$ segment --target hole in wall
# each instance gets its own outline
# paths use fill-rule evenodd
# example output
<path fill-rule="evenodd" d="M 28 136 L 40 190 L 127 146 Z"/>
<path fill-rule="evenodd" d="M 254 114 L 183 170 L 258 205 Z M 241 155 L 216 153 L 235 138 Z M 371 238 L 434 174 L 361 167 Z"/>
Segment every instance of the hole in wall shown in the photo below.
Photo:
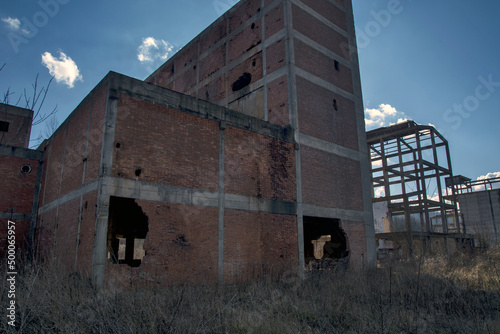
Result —
<path fill-rule="evenodd" d="M 21 171 L 23 174 L 27 174 L 31 173 L 31 169 L 32 170 L 30 165 L 24 164 L 26 165 L 22 165 L 21 170 Z"/>
<path fill-rule="evenodd" d="M 336 60 L 334 60 L 334 66 L 335 70 L 340 71 L 340 65 L 338 61 Z"/>
<path fill-rule="evenodd" d="M 145 241 L 148 231 L 148 218 L 134 199 L 110 196 L 107 247 L 108 260 L 117 264 L 126 264 L 132 267 L 139 267 L 145 255 L 144 246 Z"/>
<path fill-rule="evenodd" d="M 249 85 L 251 81 L 252 77 L 251 73 L 245 72 L 232 84 L 232 91 L 235 92 L 240 90 Z"/>
<path fill-rule="evenodd" d="M 121 146 L 121 143 L 116 143 L 115 147 L 118 148 L 122 147 Z"/>
<path fill-rule="evenodd" d="M 310 270 L 315 270 L 328 269 L 336 266 L 340 260 L 347 258 L 348 254 L 347 247 L 347 239 L 344 232 L 340 226 L 340 219 L 312 217 L 304 217 L 304 252 L 306 268 Z"/>
<path fill-rule="evenodd" d="M 254 29 L 255 27 L 255 23 L 252 23 L 251 25 L 251 29 Z"/>
<path fill-rule="evenodd" d="M 135 172 L 135 176 L 138 177 L 141 175 L 142 171 L 142 169 L 138 168 L 140 169 L 136 169 Z"/>
<path fill-rule="evenodd" d="M 0 132 L 8 132 L 9 130 L 9 122 L 5 121 L 0 121 Z"/>
<path fill-rule="evenodd" d="M 335 99 L 333 99 L 333 107 L 335 111 L 338 111 L 338 107 L 337 100 Z"/>

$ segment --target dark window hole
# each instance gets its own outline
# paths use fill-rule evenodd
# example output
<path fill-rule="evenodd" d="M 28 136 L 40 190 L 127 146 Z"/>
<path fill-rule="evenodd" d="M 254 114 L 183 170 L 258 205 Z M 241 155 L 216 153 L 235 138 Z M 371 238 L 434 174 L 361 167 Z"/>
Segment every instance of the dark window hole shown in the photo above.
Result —
<path fill-rule="evenodd" d="M 232 91 L 235 92 L 240 90 L 249 85 L 251 81 L 252 77 L 250 73 L 245 72 L 245 73 L 236 80 L 232 85 Z"/>
<path fill-rule="evenodd" d="M 126 264 L 132 267 L 139 267 L 145 255 L 144 245 L 148 231 L 148 218 L 134 199 L 117 197 L 112 196 L 110 198 L 108 228 L 108 242 L 107 240 L 108 249 L 107 256 L 109 261 L 120 264 Z"/>
<path fill-rule="evenodd" d="M 334 60 L 334 66 L 335 70 L 340 71 L 340 65 L 338 61 L 336 60 Z"/>
<path fill-rule="evenodd" d="M 336 219 L 313 217 L 304 217 L 304 250 L 306 269 L 312 270 L 317 269 L 328 269 L 336 266 L 341 260 L 346 259 L 348 255 L 347 246 L 347 239 L 345 234 L 340 225 L 340 220 Z"/>
<path fill-rule="evenodd" d="M 31 171 L 32 170 L 30 165 L 23 165 L 21 168 L 21 172 L 25 174 L 29 174 Z"/>
<path fill-rule="evenodd" d="M 9 122 L 4 121 L 0 121 L 0 132 L 8 132 L 9 128 Z"/>

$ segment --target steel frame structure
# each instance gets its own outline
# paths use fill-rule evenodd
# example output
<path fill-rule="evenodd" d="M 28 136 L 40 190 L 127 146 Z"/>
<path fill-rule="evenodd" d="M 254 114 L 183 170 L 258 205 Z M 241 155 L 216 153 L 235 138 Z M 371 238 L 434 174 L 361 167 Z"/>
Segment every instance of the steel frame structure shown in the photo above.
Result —
<path fill-rule="evenodd" d="M 422 239 L 428 239 L 434 236 L 454 236 L 465 234 L 465 227 L 458 218 L 458 210 L 455 197 L 455 190 L 451 188 L 452 196 L 446 196 L 442 189 L 446 189 L 445 179 L 453 176 L 448 141 L 432 126 L 419 125 L 413 121 L 406 122 L 387 127 L 377 129 L 367 132 L 367 143 L 371 156 L 372 194 L 373 202 L 388 202 L 388 215 L 391 220 L 398 216 L 404 216 L 405 229 L 409 239 L 410 252 L 413 253 L 413 241 L 415 237 Z M 415 230 L 415 223 L 412 228 L 412 222 L 418 221 L 419 231 Z M 434 191 L 429 191 L 429 185 L 433 185 Z M 386 237 L 390 237 L 390 233 L 384 233 Z M 376 193 L 382 195 L 377 198 Z"/>

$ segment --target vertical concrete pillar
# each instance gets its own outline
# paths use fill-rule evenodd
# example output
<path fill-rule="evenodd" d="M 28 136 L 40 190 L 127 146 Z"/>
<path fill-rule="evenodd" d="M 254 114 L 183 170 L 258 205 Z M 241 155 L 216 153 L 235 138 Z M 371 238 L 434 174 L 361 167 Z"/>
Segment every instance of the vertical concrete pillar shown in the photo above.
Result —
<path fill-rule="evenodd" d="M 219 140 L 219 183 L 218 187 L 219 191 L 218 196 L 218 280 L 219 284 L 224 284 L 224 226 L 225 204 L 224 172 L 225 146 L 225 131 L 226 125 L 225 121 L 220 121 Z"/>
<path fill-rule="evenodd" d="M 117 86 L 113 76 L 110 76 L 110 81 L 108 84 L 108 89 L 104 124 L 103 129 L 103 140 L 102 144 L 100 173 L 98 183 L 98 199 L 96 220 L 95 224 L 94 241 L 92 264 L 92 279 L 94 284 L 100 287 L 104 284 L 105 270 L 107 260 L 106 257 L 107 237 L 109 210 L 110 194 L 107 186 L 104 181 L 106 177 L 111 175 L 111 171 L 113 159 L 114 143 L 115 131 L 118 107 L 118 101 L 119 97 L 117 91 L 113 88 Z"/>
<path fill-rule="evenodd" d="M 353 91 L 355 99 L 355 103 L 359 146 L 361 172 L 363 195 L 364 217 L 366 238 L 366 246 L 367 252 L 366 257 L 366 261 L 369 266 L 376 266 L 376 247 L 375 232 L 373 216 L 373 208 L 371 192 L 370 155 L 366 142 L 366 137 L 364 117 L 364 110 L 359 69 L 359 64 L 352 6 L 352 0 L 346 0 L 345 5 L 347 16 L 347 30 L 349 42 L 348 50 L 352 67 L 352 73 Z"/>

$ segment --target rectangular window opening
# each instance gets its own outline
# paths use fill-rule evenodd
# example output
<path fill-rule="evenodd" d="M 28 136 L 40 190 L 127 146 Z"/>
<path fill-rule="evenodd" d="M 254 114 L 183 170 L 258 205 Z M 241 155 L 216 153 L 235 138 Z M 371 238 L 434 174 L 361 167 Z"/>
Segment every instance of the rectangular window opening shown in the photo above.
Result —
<path fill-rule="evenodd" d="M 144 248 L 145 241 L 148 230 L 148 218 L 134 199 L 114 197 L 110 198 L 108 229 L 108 252 L 107 257 L 110 262 L 118 264 L 126 264 L 132 267 L 136 267 L 140 266 L 142 261 L 146 254 Z"/>
<path fill-rule="evenodd" d="M 0 121 L 0 132 L 8 132 L 9 128 L 9 122 L 4 121 Z"/>
<path fill-rule="evenodd" d="M 335 60 L 334 61 L 334 66 L 335 70 L 340 71 L 340 66 L 339 61 Z"/>

